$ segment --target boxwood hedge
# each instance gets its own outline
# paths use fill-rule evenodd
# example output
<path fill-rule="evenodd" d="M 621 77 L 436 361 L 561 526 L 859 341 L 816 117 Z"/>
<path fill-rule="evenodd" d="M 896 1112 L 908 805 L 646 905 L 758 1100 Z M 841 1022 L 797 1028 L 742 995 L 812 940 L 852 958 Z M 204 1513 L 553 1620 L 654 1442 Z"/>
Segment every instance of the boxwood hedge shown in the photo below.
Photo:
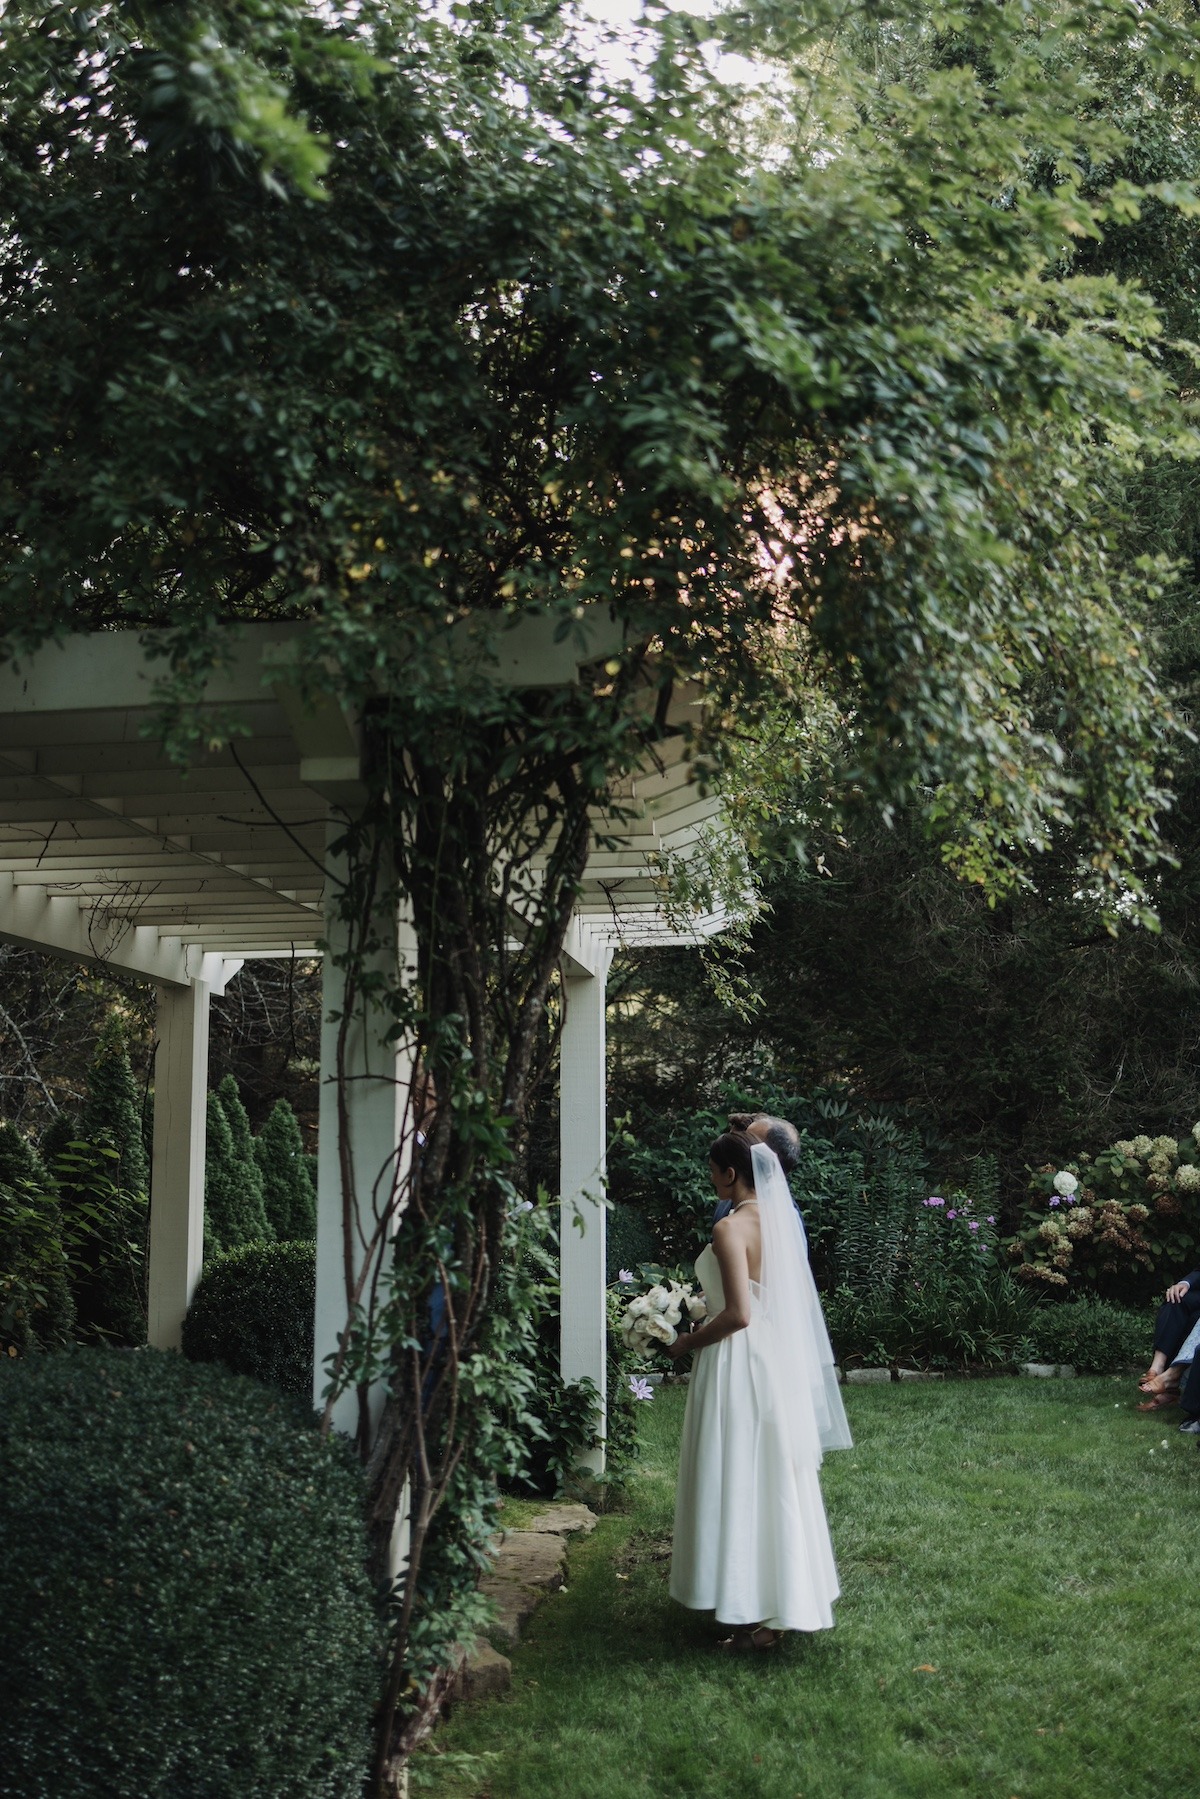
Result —
<path fill-rule="evenodd" d="M 315 1296 L 315 1246 L 314 1242 L 255 1243 L 212 1257 L 199 1281 L 183 1329 L 183 1352 L 192 1361 L 222 1363 L 234 1372 L 249 1375 L 301 1398 L 311 1398 L 313 1383 L 313 1339 Z"/>
<path fill-rule="evenodd" d="M 304 1408 L 248 1380 L 153 1350 L 76 1349 L 0 1365 L 0 1610 L 5 1632 L 0 1667 L 0 1793 L 7 1799 L 347 1799 L 360 1795 L 379 1671 L 380 1616 L 365 1570 L 360 1478 L 342 1447 L 321 1440 Z"/>

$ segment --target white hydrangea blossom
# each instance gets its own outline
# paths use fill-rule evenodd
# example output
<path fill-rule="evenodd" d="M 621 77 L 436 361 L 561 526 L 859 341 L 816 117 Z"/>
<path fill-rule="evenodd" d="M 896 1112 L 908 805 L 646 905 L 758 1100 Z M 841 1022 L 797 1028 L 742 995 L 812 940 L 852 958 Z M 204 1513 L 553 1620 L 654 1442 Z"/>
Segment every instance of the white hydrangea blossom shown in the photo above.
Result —
<path fill-rule="evenodd" d="M 1178 1155 L 1178 1141 L 1171 1137 L 1161 1136 L 1153 1139 L 1152 1150 L 1153 1155 L 1160 1155 L 1174 1160 Z"/>
<path fill-rule="evenodd" d="M 1200 1166 L 1193 1164 L 1182 1164 L 1176 1173 L 1175 1182 L 1178 1191 L 1186 1193 L 1200 1192 Z"/>
<path fill-rule="evenodd" d="M 1132 1140 L 1119 1140 L 1113 1145 L 1114 1151 L 1127 1159 L 1136 1158 L 1136 1149 Z M 1197 1132 L 1200 1132 L 1200 1123 L 1195 1127 Z M 1200 1135 L 1196 1140 L 1200 1143 Z"/>
<path fill-rule="evenodd" d="M 1134 1156 L 1144 1159 L 1150 1155 L 1154 1147 L 1152 1139 L 1144 1135 L 1139 1135 L 1132 1140 L 1131 1146 Z"/>
<path fill-rule="evenodd" d="M 1055 1174 L 1053 1184 L 1055 1191 L 1063 1197 L 1069 1197 L 1075 1194 L 1078 1188 L 1078 1178 L 1069 1171 L 1063 1170 Z"/>
<path fill-rule="evenodd" d="M 1200 1145 L 1200 1120 L 1197 1123 L 1193 1125 L 1191 1134 L 1196 1142 Z"/>

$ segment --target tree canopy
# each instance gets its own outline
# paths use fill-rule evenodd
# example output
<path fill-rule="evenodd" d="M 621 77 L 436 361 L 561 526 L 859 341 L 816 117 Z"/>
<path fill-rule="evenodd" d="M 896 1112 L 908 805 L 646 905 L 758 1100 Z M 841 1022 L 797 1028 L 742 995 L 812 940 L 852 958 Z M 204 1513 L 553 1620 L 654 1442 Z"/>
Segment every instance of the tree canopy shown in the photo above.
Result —
<path fill-rule="evenodd" d="M 1082 819 L 1096 876 L 1121 881 L 1154 840 L 1156 761 L 1166 724 L 1136 620 L 1152 574 L 1118 552 L 1110 475 L 1181 437 L 1154 308 L 1137 287 L 1078 266 L 1071 252 L 1148 203 L 1118 162 L 1127 133 L 1097 92 L 1096 57 L 1136 54 L 1160 79 L 1189 80 L 1187 23 L 1098 0 L 1042 0 L 1014 19 L 987 9 L 751 8 L 731 26 L 778 60 L 782 96 L 771 117 L 714 79 L 696 20 L 654 13 L 635 80 L 593 62 L 562 11 L 379 3 L 312 9 L 284 0 L 149 5 L 18 7 L 2 22 L 5 233 L 0 254 L 0 593 L 11 643 L 91 622 L 150 624 L 183 675 L 219 655 L 211 624 L 235 617 L 307 618 L 309 663 L 362 693 L 403 664 L 416 711 L 463 700 L 438 649 L 463 619 L 548 610 L 568 631 L 581 605 L 613 605 L 629 629 L 624 671 L 654 649 L 653 680 L 699 674 L 721 708 L 766 683 L 788 693 L 798 638 L 855 714 L 855 774 L 893 796 L 933 790 L 968 872 L 994 880 L 1060 819 Z M 1158 208 L 1192 204 L 1182 183 L 1152 182 Z M 932 37 L 938 56 L 897 66 L 898 46 Z M 412 645 L 429 659 L 412 692 Z"/>

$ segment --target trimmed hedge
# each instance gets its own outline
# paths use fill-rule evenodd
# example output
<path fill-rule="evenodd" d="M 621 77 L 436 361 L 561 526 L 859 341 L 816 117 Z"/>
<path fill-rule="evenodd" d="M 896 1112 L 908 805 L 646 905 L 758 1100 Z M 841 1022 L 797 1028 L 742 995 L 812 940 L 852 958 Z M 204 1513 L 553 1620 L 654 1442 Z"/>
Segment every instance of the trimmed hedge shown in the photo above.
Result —
<path fill-rule="evenodd" d="M 644 1263 L 654 1263 L 661 1260 L 660 1244 L 644 1213 L 634 1206 L 617 1203 L 610 1208 L 607 1221 L 606 1260 L 606 1283 L 615 1282 L 621 1269 L 636 1271 Z"/>
<path fill-rule="evenodd" d="M 315 1300 L 315 1246 L 314 1242 L 255 1243 L 212 1257 L 202 1275 L 183 1326 L 182 1349 L 191 1362 L 216 1362 L 304 1400 L 311 1400 L 313 1385 L 313 1339 Z"/>
<path fill-rule="evenodd" d="M 1073 1300 L 1041 1306 L 1029 1334 L 1023 1360 L 1069 1364 L 1084 1372 L 1113 1373 L 1150 1360 L 1155 1318 L 1152 1310 L 1136 1310 L 1101 1299 L 1084 1296 Z"/>
<path fill-rule="evenodd" d="M 359 1799 L 379 1674 L 380 1616 L 366 1573 L 361 1481 L 343 1446 L 322 1440 L 300 1407 L 248 1381 L 153 1350 L 77 1349 L 0 1366 L 0 1613 L 5 1623 L 0 1714 L 0 1795 L 12 1799 Z"/>

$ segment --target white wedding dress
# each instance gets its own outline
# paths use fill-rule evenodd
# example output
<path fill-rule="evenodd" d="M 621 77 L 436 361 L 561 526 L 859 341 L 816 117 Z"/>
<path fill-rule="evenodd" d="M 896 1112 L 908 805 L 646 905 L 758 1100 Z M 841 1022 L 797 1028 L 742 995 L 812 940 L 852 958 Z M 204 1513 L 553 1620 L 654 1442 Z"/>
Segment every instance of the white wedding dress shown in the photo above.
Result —
<path fill-rule="evenodd" d="M 778 1189 L 769 1223 L 763 1178 L 787 1185 L 774 1155 L 756 1146 L 754 1160 L 763 1226 L 763 1282 L 751 1284 L 751 1320 L 746 1328 L 696 1354 L 687 1398 L 676 1500 L 670 1594 L 687 1608 L 712 1611 L 722 1623 L 811 1631 L 831 1628 L 839 1584 L 818 1475 L 824 1447 L 849 1447 L 851 1441 L 801 1229 L 789 1196 L 781 1203 Z M 725 1306 L 718 1260 L 709 1246 L 694 1264 L 712 1318 Z M 775 1286 L 767 1257 L 773 1251 Z"/>

